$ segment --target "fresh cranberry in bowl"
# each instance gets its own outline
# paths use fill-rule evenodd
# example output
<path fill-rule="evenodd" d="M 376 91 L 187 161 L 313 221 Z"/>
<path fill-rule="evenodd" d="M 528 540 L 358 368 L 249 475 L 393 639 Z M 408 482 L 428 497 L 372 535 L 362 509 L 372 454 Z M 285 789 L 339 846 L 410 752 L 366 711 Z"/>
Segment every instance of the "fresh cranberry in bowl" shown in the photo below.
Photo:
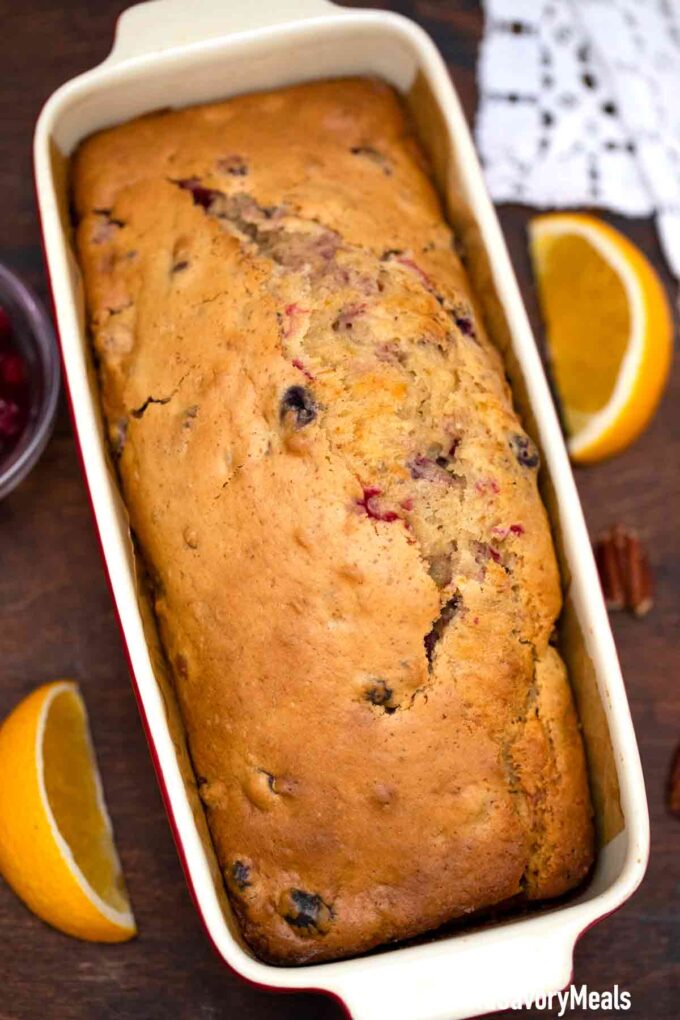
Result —
<path fill-rule="evenodd" d="M 0 264 L 0 498 L 4 497 L 27 475 L 38 459 L 50 435 L 54 420 L 59 389 L 59 369 L 56 343 L 50 319 L 36 295 L 11 270 Z"/>
<path fill-rule="evenodd" d="M 30 396 L 27 366 L 23 357 L 17 350 L 13 342 L 11 322 L 5 310 L 0 306 L 0 463 L 6 459 L 18 442 L 27 424 L 30 402 Z"/>

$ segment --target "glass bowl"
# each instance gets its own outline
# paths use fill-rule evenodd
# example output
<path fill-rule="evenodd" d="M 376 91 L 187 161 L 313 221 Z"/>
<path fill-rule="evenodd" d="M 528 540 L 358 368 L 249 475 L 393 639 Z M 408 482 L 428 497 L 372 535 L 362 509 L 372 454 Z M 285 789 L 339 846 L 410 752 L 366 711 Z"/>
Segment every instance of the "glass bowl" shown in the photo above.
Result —
<path fill-rule="evenodd" d="M 28 412 L 26 422 L 17 442 L 4 456 L 0 454 L 0 500 L 10 493 L 26 476 L 38 460 L 50 436 L 54 422 L 60 385 L 59 359 L 55 335 L 50 318 L 38 297 L 13 271 L 0 263 L 0 306 L 9 318 L 12 329 L 12 344 L 24 361 L 28 375 Z"/>

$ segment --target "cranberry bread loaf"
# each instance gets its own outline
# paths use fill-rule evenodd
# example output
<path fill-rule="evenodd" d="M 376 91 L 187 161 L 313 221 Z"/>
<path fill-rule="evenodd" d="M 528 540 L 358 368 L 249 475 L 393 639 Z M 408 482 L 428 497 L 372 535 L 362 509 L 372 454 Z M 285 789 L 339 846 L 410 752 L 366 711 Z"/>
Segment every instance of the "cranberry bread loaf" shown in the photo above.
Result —
<path fill-rule="evenodd" d="M 317 83 L 186 110 L 154 114 L 99 134 L 82 145 L 72 165 L 78 242 L 107 425 L 132 523 L 152 579 L 156 616 L 173 674 L 201 794 L 227 887 L 247 942 L 266 961 L 297 963 L 345 956 L 424 931 L 503 900 L 555 897 L 582 880 L 592 858 L 591 816 L 582 745 L 564 667 L 549 639 L 560 608 L 560 586 L 548 523 L 537 490 L 538 453 L 514 413 L 499 354 L 487 341 L 432 184 L 397 97 L 381 82 L 348 80 Z"/>

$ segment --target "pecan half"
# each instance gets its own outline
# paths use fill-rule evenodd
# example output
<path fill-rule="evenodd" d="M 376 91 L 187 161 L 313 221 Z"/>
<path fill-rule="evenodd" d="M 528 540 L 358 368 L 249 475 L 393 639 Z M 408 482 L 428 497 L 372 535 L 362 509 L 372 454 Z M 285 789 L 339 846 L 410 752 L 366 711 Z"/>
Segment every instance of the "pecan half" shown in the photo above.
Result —
<path fill-rule="evenodd" d="M 636 531 L 618 523 L 602 535 L 595 544 L 595 556 L 607 608 L 613 611 L 627 609 L 640 618 L 648 613 L 653 603 L 653 582 L 648 557 Z"/>

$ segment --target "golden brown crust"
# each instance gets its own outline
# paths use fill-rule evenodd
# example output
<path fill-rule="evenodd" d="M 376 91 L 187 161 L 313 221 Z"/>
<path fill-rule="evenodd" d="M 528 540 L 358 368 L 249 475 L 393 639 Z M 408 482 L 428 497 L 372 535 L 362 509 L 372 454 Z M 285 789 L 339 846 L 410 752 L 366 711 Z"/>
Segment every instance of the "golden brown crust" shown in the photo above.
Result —
<path fill-rule="evenodd" d="M 525 891 L 531 897 L 554 896 L 578 882 L 591 863 L 592 835 L 582 748 L 563 666 L 548 642 L 561 602 L 549 527 L 536 487 L 537 457 L 513 410 L 498 356 L 483 334 L 433 188 L 395 94 L 380 82 L 348 80 L 321 83 L 140 119 L 87 140 L 75 157 L 73 173 L 80 253 L 95 347 L 99 357 L 105 412 L 133 525 L 154 579 L 156 613 L 177 688 L 218 858 L 247 940 L 267 960 L 298 963 L 346 955 L 419 932 Z"/>

